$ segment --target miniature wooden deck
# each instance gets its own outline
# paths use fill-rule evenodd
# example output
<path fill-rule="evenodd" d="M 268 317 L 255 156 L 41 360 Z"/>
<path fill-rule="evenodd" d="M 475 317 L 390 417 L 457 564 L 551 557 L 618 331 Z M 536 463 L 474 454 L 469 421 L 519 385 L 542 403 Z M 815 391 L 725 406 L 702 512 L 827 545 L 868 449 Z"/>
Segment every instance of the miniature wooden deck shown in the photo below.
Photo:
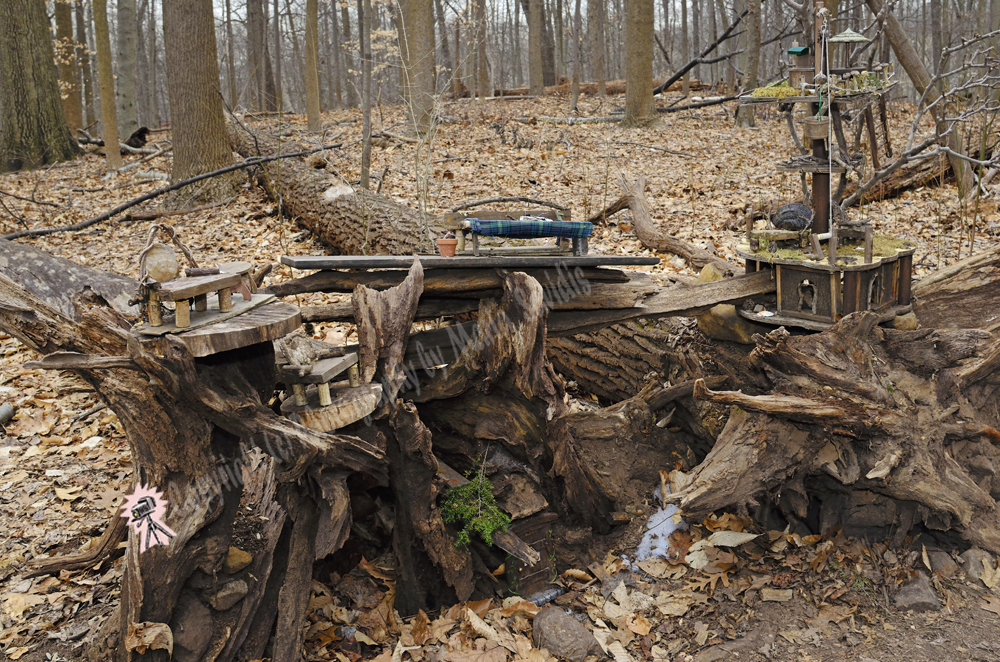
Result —
<path fill-rule="evenodd" d="M 281 263 L 296 269 L 323 270 L 348 269 L 400 269 L 409 268 L 418 256 L 424 269 L 491 268 L 524 269 L 528 268 L 567 267 L 626 266 L 656 265 L 661 261 L 657 257 L 590 255 L 577 256 L 565 255 L 543 256 L 532 255 L 502 256 L 464 256 L 446 257 L 422 255 L 416 256 L 281 256 Z"/>
<path fill-rule="evenodd" d="M 301 315 L 297 306 L 285 303 L 271 301 L 269 296 L 264 305 L 260 305 L 234 317 L 198 328 L 175 331 L 174 338 L 183 342 L 195 357 L 202 357 L 280 338 L 301 326 Z M 154 340 L 147 332 L 144 339 Z M 268 295 L 254 295 L 264 297 Z"/>
<path fill-rule="evenodd" d="M 245 301 L 240 297 L 232 301 L 232 308 L 227 312 L 220 312 L 218 305 L 208 305 L 206 310 L 199 310 L 195 309 L 190 311 L 190 324 L 185 327 L 177 327 L 175 315 L 168 313 L 163 315 L 163 323 L 159 326 L 151 326 L 148 322 L 144 322 L 134 327 L 134 331 L 142 335 L 159 336 L 167 334 L 184 333 L 233 318 L 274 300 L 276 296 L 269 294 L 253 294 L 250 301 Z"/>

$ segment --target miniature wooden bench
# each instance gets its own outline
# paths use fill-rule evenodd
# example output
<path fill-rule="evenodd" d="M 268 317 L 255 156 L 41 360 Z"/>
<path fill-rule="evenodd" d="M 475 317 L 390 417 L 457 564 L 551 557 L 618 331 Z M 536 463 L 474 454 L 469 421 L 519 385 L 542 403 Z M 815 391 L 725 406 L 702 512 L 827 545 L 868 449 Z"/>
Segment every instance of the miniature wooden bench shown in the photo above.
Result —
<path fill-rule="evenodd" d="M 358 366 L 358 358 L 356 353 L 351 353 L 343 356 L 323 359 L 310 366 L 285 365 L 280 368 L 280 375 L 285 384 L 291 384 L 296 406 L 303 407 L 307 405 L 307 399 L 304 387 L 308 384 L 316 384 L 319 396 L 319 402 L 321 406 L 330 406 L 332 402 L 330 390 L 330 382 L 346 370 L 351 388 L 360 386 L 360 376 Z"/>
<path fill-rule="evenodd" d="M 570 220 L 570 211 L 542 210 L 533 209 L 521 211 L 492 211 L 482 210 L 452 213 L 445 217 L 445 229 L 454 232 L 457 239 L 456 254 L 466 252 L 466 232 L 472 237 L 472 255 L 480 256 L 479 236 L 489 236 L 511 238 L 532 238 L 557 237 L 555 251 L 580 256 L 588 254 L 588 237 L 593 229 L 593 225 L 585 222 L 574 222 Z M 501 254 L 506 253 L 527 254 L 553 251 L 553 246 L 497 248 L 488 249 L 490 253 Z"/>

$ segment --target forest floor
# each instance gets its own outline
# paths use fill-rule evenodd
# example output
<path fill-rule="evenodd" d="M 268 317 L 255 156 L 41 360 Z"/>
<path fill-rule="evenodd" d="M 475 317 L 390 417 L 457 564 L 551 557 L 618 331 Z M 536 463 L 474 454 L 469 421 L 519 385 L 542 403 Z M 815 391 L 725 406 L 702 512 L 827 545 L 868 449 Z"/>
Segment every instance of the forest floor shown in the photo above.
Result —
<path fill-rule="evenodd" d="M 933 551 L 962 552 L 942 541 L 922 537 L 893 552 L 882 543 L 756 529 L 736 516 L 698 522 L 674 539 L 672 561 L 628 566 L 645 527 L 643 516 L 607 537 L 580 537 L 577 552 L 555 560 L 566 592 L 554 604 L 574 610 L 619 662 L 631 660 L 1000 660 L 1000 607 L 996 576 L 974 582 Z M 566 115 L 564 99 L 475 102 L 463 100 L 443 104 L 443 122 L 430 144 L 416 145 L 386 137 L 372 152 L 372 174 L 386 173 L 381 192 L 435 214 L 472 200 L 496 196 L 529 196 L 567 205 L 577 220 L 587 218 L 618 196 L 617 174 L 646 175 L 652 217 L 668 232 L 738 262 L 734 251 L 747 207 L 770 199 L 799 197 L 799 179 L 775 171 L 774 164 L 795 154 L 782 117 L 759 110 L 757 128 L 735 128 L 731 116 L 716 107 L 665 116 L 662 127 L 625 131 L 612 124 L 552 125 L 518 118 Z M 132 482 L 129 449 L 115 414 L 103 408 L 88 385 L 73 374 L 28 370 L 20 366 L 38 356 L 11 338 L 0 335 L 0 399 L 17 410 L 0 443 L 0 659 L 49 660 L 75 657 L 118 598 L 122 557 L 57 577 L 24 578 L 26 560 L 93 544 Z M 386 556 L 341 575 L 315 576 L 307 640 L 308 660 L 468 660 L 547 659 L 544 652 L 530 650 L 532 607 L 517 597 L 471 604 L 399 622 L 392 613 L 392 571 Z M 0 175 L 0 234 L 27 227 L 66 225 L 88 218 L 164 184 L 139 172 L 169 173 L 169 157 L 156 157 L 127 173 L 104 178 L 104 159 L 91 151 L 75 161 L 32 172 Z M 952 185 L 911 190 L 896 198 L 849 210 L 851 217 L 870 217 L 877 231 L 914 240 L 917 279 L 1000 240 L 1000 217 L 993 197 L 963 211 Z M 234 260 L 276 263 L 281 255 L 324 254 L 326 250 L 249 184 L 227 205 L 167 218 L 203 265 Z M 56 234 L 27 243 L 84 264 L 136 277 L 149 223 L 118 218 L 77 233 Z M 307 134 L 300 115 L 246 123 L 302 143 L 343 142 L 344 148 L 325 153 L 327 170 L 358 181 L 361 125 L 358 111 L 325 112 L 325 134 Z M 897 611 L 893 600 L 899 586 L 927 563 L 942 608 L 924 613 Z M 625 211 L 597 230 L 590 247 L 596 253 L 650 254 L 634 237 Z M 689 545 L 718 531 L 744 529 L 762 535 L 736 548 L 711 547 L 709 574 L 683 561 Z M 375 131 L 400 132 L 400 108 L 380 107 L 374 114 Z M 349 325 L 316 325 L 315 337 L 341 344 L 353 333 Z M 653 274 L 695 275 L 680 259 L 664 253 Z M 607 114 L 623 99 L 581 99 L 581 115 Z M 902 103 L 891 110 L 894 136 L 901 136 L 912 114 Z M 653 484 L 644 503 L 619 505 L 635 512 L 651 512 Z M 302 304 L 336 300 L 335 294 L 299 297 Z M 273 282 L 292 276 L 283 266 L 268 276 Z"/>

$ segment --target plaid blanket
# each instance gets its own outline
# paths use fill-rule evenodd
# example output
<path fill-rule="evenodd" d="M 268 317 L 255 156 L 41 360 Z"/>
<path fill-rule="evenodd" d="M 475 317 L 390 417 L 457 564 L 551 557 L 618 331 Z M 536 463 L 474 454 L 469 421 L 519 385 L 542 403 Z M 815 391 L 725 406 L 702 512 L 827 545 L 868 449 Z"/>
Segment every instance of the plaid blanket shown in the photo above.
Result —
<path fill-rule="evenodd" d="M 559 237 L 587 237 L 591 235 L 594 225 L 588 222 L 562 221 L 555 221 L 538 217 L 524 216 L 517 220 L 482 220 L 474 218 L 468 218 L 472 232 L 484 236 L 490 236 L 514 238 Z"/>

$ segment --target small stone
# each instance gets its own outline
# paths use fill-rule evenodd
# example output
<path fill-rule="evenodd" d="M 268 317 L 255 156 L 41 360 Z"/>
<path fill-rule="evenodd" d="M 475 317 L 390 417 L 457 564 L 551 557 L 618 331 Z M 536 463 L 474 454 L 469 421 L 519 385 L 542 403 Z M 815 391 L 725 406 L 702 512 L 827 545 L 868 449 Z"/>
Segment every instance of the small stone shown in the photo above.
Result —
<path fill-rule="evenodd" d="M 211 612 L 198 598 L 189 593 L 183 593 L 174 611 L 173 618 L 169 625 L 173 636 L 173 660 L 183 662 L 197 662 L 203 659 L 203 654 L 208 647 L 212 637 L 213 627 L 213 620 Z"/>
<path fill-rule="evenodd" d="M 252 562 L 253 558 L 251 554 L 236 547 L 231 546 L 228 551 L 227 556 L 223 564 L 222 571 L 227 574 L 234 574 L 246 568 Z"/>
<path fill-rule="evenodd" d="M 982 575 L 984 568 L 984 560 L 989 559 L 992 565 L 992 555 L 978 548 L 972 547 L 960 556 L 961 561 L 961 565 L 969 580 L 973 582 L 978 582 Z"/>
<path fill-rule="evenodd" d="M 703 284 L 723 280 L 724 275 L 716 265 L 708 263 L 701 271 L 696 281 L 696 284 Z"/>
<path fill-rule="evenodd" d="M 886 564 L 890 566 L 894 566 L 898 561 L 898 556 L 891 550 L 887 550 L 883 555 L 883 559 Z"/>
<path fill-rule="evenodd" d="M 958 571 L 959 567 L 947 552 L 940 550 L 928 550 L 928 555 L 933 571 L 947 577 L 954 575 Z"/>
<path fill-rule="evenodd" d="M 536 648 L 547 648 L 553 655 L 575 662 L 581 662 L 591 655 L 604 657 L 603 651 L 591 632 L 582 624 L 561 608 L 549 607 L 540 611 L 534 618 L 532 636 L 533 642 Z"/>
<path fill-rule="evenodd" d="M 918 576 L 900 588 L 895 598 L 895 606 L 902 610 L 911 610 L 917 612 L 922 612 L 940 609 L 941 604 L 927 577 L 923 572 L 919 572 Z"/>
<path fill-rule="evenodd" d="M 224 584 L 209 600 L 210 605 L 217 611 L 226 611 L 243 599 L 248 594 L 248 585 L 242 580 L 237 580 Z"/>
<path fill-rule="evenodd" d="M 752 335 L 769 333 L 774 328 L 765 325 L 752 322 L 739 315 L 734 305 L 728 304 L 719 304 L 698 317 L 698 328 L 704 335 L 716 340 L 729 341 L 747 345 L 753 345 Z"/>
<path fill-rule="evenodd" d="M 919 324 L 915 314 L 912 311 L 903 315 L 897 315 L 894 319 L 892 323 L 893 328 L 906 331 L 915 330 L 918 328 Z"/>

